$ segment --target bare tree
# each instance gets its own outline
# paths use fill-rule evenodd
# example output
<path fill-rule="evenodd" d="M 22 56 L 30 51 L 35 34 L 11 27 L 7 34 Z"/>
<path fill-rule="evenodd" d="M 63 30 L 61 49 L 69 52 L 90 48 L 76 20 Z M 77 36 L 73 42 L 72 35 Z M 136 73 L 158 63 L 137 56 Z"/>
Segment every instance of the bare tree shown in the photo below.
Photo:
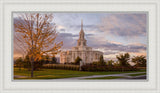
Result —
<path fill-rule="evenodd" d="M 56 27 L 54 23 L 53 25 L 53 14 L 37 13 L 23 13 L 18 15 L 18 19 L 14 24 L 15 33 L 17 33 L 17 38 L 19 42 L 23 43 L 23 46 L 27 52 L 27 53 L 29 56 L 31 64 L 31 77 L 33 77 L 34 63 L 36 61 L 42 59 L 42 55 L 46 54 L 50 54 L 54 56 L 56 54 L 61 51 L 60 50 L 60 49 L 63 44 L 63 42 L 56 42 L 55 40 L 58 34 L 55 29 Z"/>

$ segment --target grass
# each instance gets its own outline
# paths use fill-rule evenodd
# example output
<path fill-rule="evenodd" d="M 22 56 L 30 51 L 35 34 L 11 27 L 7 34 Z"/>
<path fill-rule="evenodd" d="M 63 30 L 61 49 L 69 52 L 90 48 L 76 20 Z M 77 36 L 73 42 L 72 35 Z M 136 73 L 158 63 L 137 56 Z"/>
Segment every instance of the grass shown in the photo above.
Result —
<path fill-rule="evenodd" d="M 125 78 L 121 76 L 106 76 L 108 77 L 103 77 L 91 78 L 85 78 L 88 79 L 114 79 Z"/>
<path fill-rule="evenodd" d="M 63 78 L 78 77 L 84 76 L 99 75 L 104 75 L 115 74 L 126 73 L 141 72 L 145 72 L 145 70 L 135 71 L 118 72 L 94 72 L 78 71 L 67 70 L 51 69 L 43 69 L 40 71 L 34 71 L 34 76 L 35 77 L 31 78 L 30 75 L 31 72 L 26 69 L 22 68 L 20 71 L 18 68 L 14 68 L 14 75 L 20 76 L 24 76 L 22 77 L 15 77 L 14 79 L 54 79 Z"/>
<path fill-rule="evenodd" d="M 146 75 L 146 73 L 140 73 L 136 74 L 131 74 L 128 76 L 135 76 Z"/>

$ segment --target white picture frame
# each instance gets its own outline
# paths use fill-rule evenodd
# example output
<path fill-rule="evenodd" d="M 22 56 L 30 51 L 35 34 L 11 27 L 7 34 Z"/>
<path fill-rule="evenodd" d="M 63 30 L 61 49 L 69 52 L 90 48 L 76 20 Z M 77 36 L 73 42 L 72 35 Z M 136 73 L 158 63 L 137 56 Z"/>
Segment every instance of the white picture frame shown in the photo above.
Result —
<path fill-rule="evenodd" d="M 0 4 L 1 12 L 0 30 L 1 28 L 0 35 L 0 41 L 2 41 L 0 45 L 0 51 L 2 51 L 0 54 L 0 83 L 0 92 L 3 93 L 9 92 L 13 93 L 22 92 L 32 93 L 43 92 L 47 93 L 52 92 L 59 92 L 63 93 L 70 92 L 80 92 L 95 93 L 99 92 L 116 93 L 124 92 L 127 93 L 131 92 L 133 93 L 138 92 L 142 92 L 147 93 L 145 92 L 154 93 L 160 93 L 160 64 L 159 62 L 160 60 L 158 56 L 160 52 L 160 35 L 159 31 L 160 19 L 160 1 L 158 0 L 143 0 L 139 1 L 121 0 L 80 0 L 81 1 L 75 0 L 47 0 L 43 1 L 23 0 L 2 0 Z M 57 12 L 61 11 L 66 12 L 85 12 L 89 11 L 100 12 L 102 11 L 113 12 L 119 11 L 124 12 L 134 11 L 139 12 L 148 12 L 149 16 L 148 35 L 149 39 L 148 40 L 148 54 L 149 52 L 148 61 L 149 59 L 148 66 L 148 81 L 143 82 L 139 81 L 112 81 L 102 82 L 98 81 L 92 82 L 87 81 L 79 82 L 69 82 L 71 81 L 65 82 L 60 82 L 52 81 L 54 82 L 46 81 L 24 81 L 16 82 L 12 81 L 12 65 L 11 65 L 13 61 L 13 51 L 12 46 L 13 48 L 12 39 L 13 41 L 12 32 L 12 12 L 15 11 L 46 11 L 48 12 L 53 11 Z"/>

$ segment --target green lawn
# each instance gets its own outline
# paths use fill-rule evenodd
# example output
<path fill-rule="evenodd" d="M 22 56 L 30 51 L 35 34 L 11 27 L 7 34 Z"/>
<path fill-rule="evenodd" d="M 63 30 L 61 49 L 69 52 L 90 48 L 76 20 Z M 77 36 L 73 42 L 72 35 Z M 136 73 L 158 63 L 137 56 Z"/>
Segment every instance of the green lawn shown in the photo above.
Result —
<path fill-rule="evenodd" d="M 91 78 L 85 78 L 88 79 L 116 79 L 123 78 L 125 77 L 117 76 L 106 76 L 108 77 L 103 77 Z"/>
<path fill-rule="evenodd" d="M 99 75 L 104 75 L 113 74 L 126 73 L 141 72 L 145 72 L 145 70 L 135 71 L 119 72 L 93 72 L 77 71 L 67 70 L 51 69 L 43 69 L 40 71 L 34 71 L 34 78 L 30 78 L 30 71 L 29 71 L 26 69 L 21 69 L 20 72 L 18 68 L 14 68 L 14 75 L 22 76 L 24 77 L 18 77 L 13 79 L 54 79 L 63 78 L 78 77 L 84 76 Z"/>
<path fill-rule="evenodd" d="M 131 74 L 128 76 L 135 76 L 146 75 L 146 73 L 141 73 L 137 74 Z"/>

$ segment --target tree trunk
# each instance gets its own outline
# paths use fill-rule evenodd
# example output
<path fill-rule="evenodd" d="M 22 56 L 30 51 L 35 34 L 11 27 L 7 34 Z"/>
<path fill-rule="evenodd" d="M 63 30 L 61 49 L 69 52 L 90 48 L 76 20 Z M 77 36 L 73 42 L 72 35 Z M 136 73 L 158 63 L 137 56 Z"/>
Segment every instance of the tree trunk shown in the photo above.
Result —
<path fill-rule="evenodd" d="M 34 62 L 32 57 L 31 62 L 31 79 L 33 76 L 34 66 Z"/>
<path fill-rule="evenodd" d="M 32 53 L 31 60 L 31 79 L 33 77 L 34 65 L 33 50 L 33 33 L 30 29 L 31 33 L 31 42 L 32 48 L 31 53 L 32 51 L 31 55 Z"/>

